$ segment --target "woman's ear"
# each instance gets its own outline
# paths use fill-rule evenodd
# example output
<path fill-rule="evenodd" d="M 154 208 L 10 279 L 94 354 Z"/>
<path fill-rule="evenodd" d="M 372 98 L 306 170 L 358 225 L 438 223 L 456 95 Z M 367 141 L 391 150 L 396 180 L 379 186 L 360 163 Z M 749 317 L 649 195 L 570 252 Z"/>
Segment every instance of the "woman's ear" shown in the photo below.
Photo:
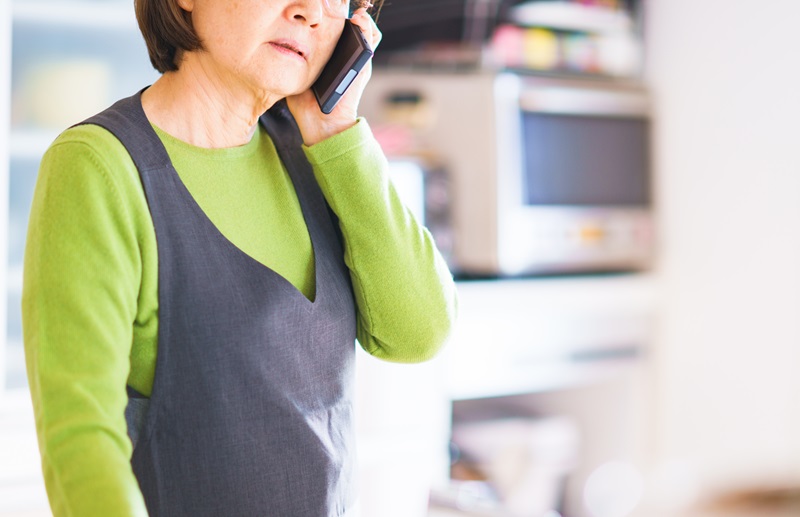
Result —
<path fill-rule="evenodd" d="M 194 4 L 194 0 L 176 0 L 179 7 L 185 11 L 188 12 L 192 12 L 193 10 Z"/>

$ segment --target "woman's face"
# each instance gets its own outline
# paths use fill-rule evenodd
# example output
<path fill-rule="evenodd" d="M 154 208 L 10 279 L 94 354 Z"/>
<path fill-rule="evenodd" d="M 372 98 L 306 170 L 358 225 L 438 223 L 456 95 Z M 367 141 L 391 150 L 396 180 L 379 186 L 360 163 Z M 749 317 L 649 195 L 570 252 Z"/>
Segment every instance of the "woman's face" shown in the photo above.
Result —
<path fill-rule="evenodd" d="M 232 87 L 244 86 L 258 96 L 271 95 L 287 96 L 303 92 L 309 88 L 329 58 L 341 33 L 348 10 L 347 0 L 178 0 L 181 7 L 192 14 L 192 24 L 205 49 L 196 53 L 205 71 Z"/>

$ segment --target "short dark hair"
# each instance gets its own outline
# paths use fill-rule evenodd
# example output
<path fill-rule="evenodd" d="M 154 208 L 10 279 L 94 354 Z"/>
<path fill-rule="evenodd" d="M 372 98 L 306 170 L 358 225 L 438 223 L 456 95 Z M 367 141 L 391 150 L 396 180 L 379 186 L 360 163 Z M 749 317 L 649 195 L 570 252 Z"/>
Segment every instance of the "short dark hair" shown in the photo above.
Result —
<path fill-rule="evenodd" d="M 193 28 L 191 14 L 180 7 L 177 0 L 134 0 L 135 12 L 140 30 L 144 38 L 153 67 L 161 73 L 178 70 L 182 56 L 185 51 L 203 50 L 203 45 Z M 350 0 L 351 10 L 367 4 L 369 0 Z M 376 0 L 372 10 L 377 17 L 382 1 Z"/>
<path fill-rule="evenodd" d="M 178 4 L 177 0 L 134 0 L 135 11 L 137 20 L 148 50 L 150 60 L 154 68 L 162 73 L 178 70 L 183 52 L 203 49 L 203 45 L 194 30 L 190 13 L 182 9 Z"/>

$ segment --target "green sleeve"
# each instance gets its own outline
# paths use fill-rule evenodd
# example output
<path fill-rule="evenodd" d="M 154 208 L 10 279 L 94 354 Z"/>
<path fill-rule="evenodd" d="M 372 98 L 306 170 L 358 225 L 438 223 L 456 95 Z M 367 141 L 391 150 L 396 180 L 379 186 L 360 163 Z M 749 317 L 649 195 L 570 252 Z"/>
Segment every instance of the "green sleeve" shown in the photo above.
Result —
<path fill-rule="evenodd" d="M 350 271 L 358 309 L 358 340 L 362 347 L 373 356 L 395 362 L 420 362 L 431 358 L 446 342 L 454 323 L 457 306 L 456 291 L 452 277 L 431 236 L 402 203 L 388 177 L 388 164 L 365 119 L 361 119 L 351 128 L 304 150 L 312 165 L 318 182 L 329 204 L 338 217 L 344 240 L 344 260 Z"/>
<path fill-rule="evenodd" d="M 128 399 L 125 390 L 142 267 L 136 228 L 121 197 L 101 151 L 69 136 L 74 130 L 61 136 L 43 156 L 31 211 L 24 264 L 23 325 L 27 366 L 48 496 L 55 516 L 147 516 L 145 504 L 130 464 L 132 445 L 128 437 L 124 411 Z"/>

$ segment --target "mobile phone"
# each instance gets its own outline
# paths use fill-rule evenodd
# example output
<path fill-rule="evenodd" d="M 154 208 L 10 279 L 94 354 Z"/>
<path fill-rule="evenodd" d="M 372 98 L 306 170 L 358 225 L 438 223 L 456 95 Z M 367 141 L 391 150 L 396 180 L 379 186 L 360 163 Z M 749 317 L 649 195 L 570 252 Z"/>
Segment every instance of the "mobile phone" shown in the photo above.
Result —
<path fill-rule="evenodd" d="M 330 113 L 357 75 L 371 58 L 373 53 L 360 28 L 348 20 L 345 20 L 345 26 L 330 59 L 313 85 L 312 89 L 322 112 L 326 114 Z"/>

